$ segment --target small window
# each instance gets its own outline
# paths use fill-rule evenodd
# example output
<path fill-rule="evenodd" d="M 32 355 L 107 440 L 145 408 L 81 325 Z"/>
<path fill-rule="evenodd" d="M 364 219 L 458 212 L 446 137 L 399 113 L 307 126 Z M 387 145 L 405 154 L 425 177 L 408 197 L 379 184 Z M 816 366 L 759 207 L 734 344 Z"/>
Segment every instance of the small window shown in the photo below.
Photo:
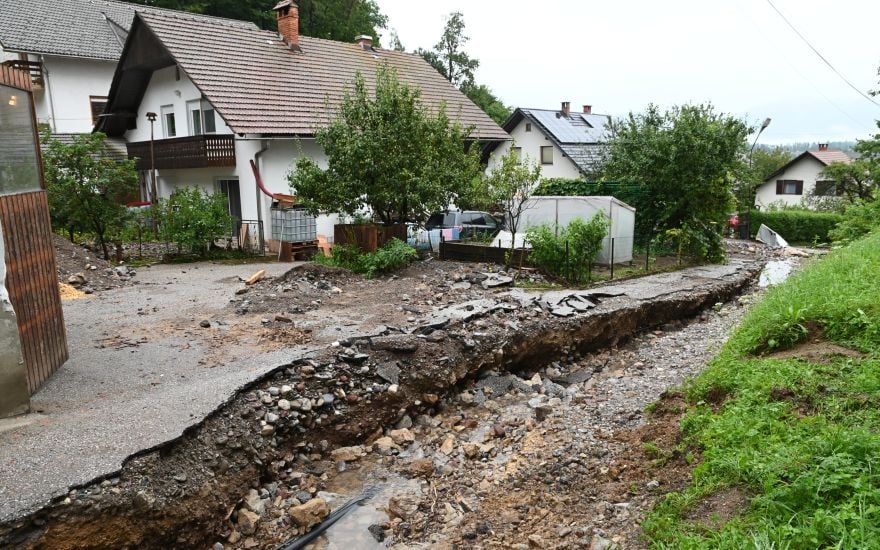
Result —
<path fill-rule="evenodd" d="M 553 165 L 553 146 L 541 146 L 541 163 L 544 165 Z"/>
<path fill-rule="evenodd" d="M 842 189 L 838 189 L 835 181 L 831 180 L 824 180 L 822 181 L 817 181 L 815 189 L 815 195 L 820 196 L 842 196 Z"/>
<path fill-rule="evenodd" d="M 777 180 L 777 195 L 803 195 L 803 180 Z"/>
<path fill-rule="evenodd" d="M 514 157 L 517 161 L 521 163 L 522 161 L 522 148 L 520 147 L 511 147 L 511 152 Z"/>
<path fill-rule="evenodd" d="M 93 125 L 97 125 L 100 115 L 104 114 L 106 109 L 107 101 L 107 97 L 101 96 L 90 96 L 90 105 L 92 120 Z"/>
<path fill-rule="evenodd" d="M 165 138 L 176 137 L 177 134 L 175 117 L 173 105 L 161 106 L 161 112 L 163 127 L 163 134 Z"/>
<path fill-rule="evenodd" d="M 532 130 L 532 124 L 530 123 L 526 123 L 525 127 L 525 131 L 527 132 L 531 132 Z"/>

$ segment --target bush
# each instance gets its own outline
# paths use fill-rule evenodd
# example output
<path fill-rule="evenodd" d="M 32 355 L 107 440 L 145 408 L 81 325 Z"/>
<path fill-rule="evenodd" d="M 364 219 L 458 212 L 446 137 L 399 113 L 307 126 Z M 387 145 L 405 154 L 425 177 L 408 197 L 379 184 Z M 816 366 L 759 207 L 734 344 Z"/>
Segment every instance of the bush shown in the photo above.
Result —
<path fill-rule="evenodd" d="M 837 244 L 847 244 L 864 236 L 875 230 L 880 229 L 880 200 L 874 200 L 853 205 L 846 210 L 842 220 L 837 225 L 834 229 L 830 230 L 828 234 L 829 238 Z"/>
<path fill-rule="evenodd" d="M 229 213 L 226 197 L 222 193 L 209 194 L 197 188 L 180 188 L 168 199 L 160 199 L 159 204 L 154 208 L 161 238 L 168 242 L 176 243 L 179 252 L 204 256 L 209 250 L 212 243 L 216 240 L 231 236 L 233 229 L 233 219 Z"/>
<path fill-rule="evenodd" d="M 751 231 L 754 237 L 762 223 L 778 233 L 789 242 L 811 243 L 816 242 L 830 242 L 829 232 L 839 223 L 844 220 L 844 215 L 828 212 L 816 212 L 807 210 L 786 209 L 776 211 L 760 212 L 752 211 Z"/>
<path fill-rule="evenodd" d="M 532 248 L 529 258 L 532 264 L 551 274 L 562 278 L 572 283 L 581 283 L 590 281 L 593 260 L 602 248 L 603 241 L 608 232 L 609 220 L 600 211 L 588 223 L 577 217 L 565 227 L 556 232 L 547 225 L 538 226 L 528 230 L 526 238 Z"/>
<path fill-rule="evenodd" d="M 596 184 L 588 182 L 580 178 L 547 178 L 542 180 L 533 193 L 534 196 L 587 196 L 595 194 Z"/>
<path fill-rule="evenodd" d="M 380 274 L 398 270 L 406 266 L 418 256 L 414 248 L 398 239 L 392 239 L 375 252 L 364 252 L 354 245 L 338 245 L 333 248 L 333 255 L 329 257 L 321 256 L 315 257 L 318 263 L 344 268 L 364 275 L 368 278 L 372 278 Z"/>
<path fill-rule="evenodd" d="M 724 249 L 722 237 L 717 228 L 714 224 L 703 224 L 696 221 L 692 221 L 683 225 L 681 228 L 669 229 L 662 235 L 655 239 L 653 247 L 655 250 L 670 249 L 677 255 L 679 264 L 681 264 L 684 257 L 688 257 L 699 261 L 720 262 L 724 260 Z"/>

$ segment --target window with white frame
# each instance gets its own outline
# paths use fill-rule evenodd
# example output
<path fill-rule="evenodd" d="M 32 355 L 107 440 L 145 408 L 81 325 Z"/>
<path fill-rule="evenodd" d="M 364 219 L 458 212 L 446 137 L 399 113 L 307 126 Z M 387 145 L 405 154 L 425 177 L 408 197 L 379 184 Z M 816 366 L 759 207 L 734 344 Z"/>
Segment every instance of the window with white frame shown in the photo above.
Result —
<path fill-rule="evenodd" d="M 541 163 L 544 165 L 553 165 L 553 146 L 543 146 L 540 148 L 541 156 Z"/>
<path fill-rule="evenodd" d="M 166 138 L 176 137 L 177 135 L 175 115 L 173 105 L 161 106 L 161 114 L 163 130 L 163 136 Z"/>
<path fill-rule="evenodd" d="M 209 103 L 203 100 L 195 100 L 187 102 L 188 122 L 191 135 L 211 134 L 216 132 L 216 118 L 214 109 Z"/>

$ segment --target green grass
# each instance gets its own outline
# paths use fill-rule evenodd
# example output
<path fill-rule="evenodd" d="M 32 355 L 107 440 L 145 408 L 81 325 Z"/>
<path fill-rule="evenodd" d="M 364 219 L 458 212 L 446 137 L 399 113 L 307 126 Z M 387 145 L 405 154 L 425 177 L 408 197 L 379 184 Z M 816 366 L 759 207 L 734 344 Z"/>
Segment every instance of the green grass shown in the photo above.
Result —
<path fill-rule="evenodd" d="M 661 500 L 644 523 L 645 534 L 653 548 L 880 548 L 880 328 L 880 234 L 875 234 L 812 264 L 784 284 L 773 289 L 754 307 L 721 353 L 700 376 L 686 385 L 685 391 L 690 407 L 681 424 L 686 442 L 702 452 L 690 486 Z M 775 339 L 779 348 L 801 341 L 805 331 L 797 326 L 866 353 L 863 358 L 839 357 L 827 365 L 759 355 L 773 348 L 768 343 Z M 750 498 L 748 506 L 720 528 L 685 519 L 704 498 L 726 487 L 737 487 Z"/>

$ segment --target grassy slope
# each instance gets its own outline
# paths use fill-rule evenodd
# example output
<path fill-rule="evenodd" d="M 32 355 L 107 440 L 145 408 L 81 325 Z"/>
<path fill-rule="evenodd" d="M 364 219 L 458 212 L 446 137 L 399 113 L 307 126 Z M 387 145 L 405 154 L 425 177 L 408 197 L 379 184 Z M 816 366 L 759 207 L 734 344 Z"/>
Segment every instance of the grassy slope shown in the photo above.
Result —
<path fill-rule="evenodd" d="M 809 266 L 783 285 L 773 289 L 755 306 L 717 359 L 685 389 L 692 407 L 681 425 L 688 443 L 701 450 L 702 458 L 694 473 L 693 483 L 681 493 L 670 494 L 655 509 L 643 525 L 649 541 L 655 548 L 880 548 L 880 234 L 876 234 Z M 826 338 L 867 353 L 863 359 L 837 358 L 830 364 L 816 364 L 798 359 L 757 358 L 753 352 L 787 346 L 805 337 L 802 327 L 822 327 Z M 683 519 L 701 500 L 726 487 L 736 487 L 749 496 L 749 505 L 735 518 L 716 528 Z"/>

